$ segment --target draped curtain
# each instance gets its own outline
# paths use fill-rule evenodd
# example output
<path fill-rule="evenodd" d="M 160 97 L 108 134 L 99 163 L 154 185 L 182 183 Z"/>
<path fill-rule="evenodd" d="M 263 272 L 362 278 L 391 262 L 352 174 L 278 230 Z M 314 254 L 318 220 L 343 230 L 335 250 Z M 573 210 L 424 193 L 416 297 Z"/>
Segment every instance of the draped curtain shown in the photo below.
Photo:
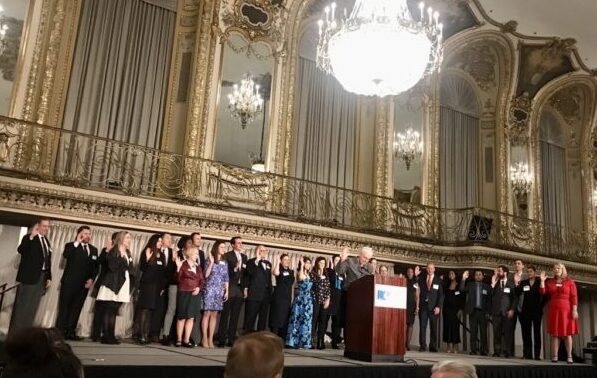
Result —
<path fill-rule="evenodd" d="M 353 175 L 355 160 L 355 137 L 357 121 L 357 97 L 345 91 L 332 75 L 327 75 L 317 68 L 315 62 L 300 57 L 295 99 L 294 128 L 291 166 L 292 176 L 320 183 L 349 189 L 353 188 Z"/>
<path fill-rule="evenodd" d="M 568 204 L 567 197 L 568 199 L 566 180 L 566 159 L 565 138 L 558 120 L 551 112 L 545 112 L 540 119 L 540 140 L 542 184 L 543 214 L 543 219 L 544 223 L 565 227 L 567 223 Z"/>
<path fill-rule="evenodd" d="M 91 181 L 119 182 L 126 173 L 141 182 L 137 185 L 147 184 L 152 181 L 157 162 L 155 156 L 145 156 L 124 143 L 159 149 L 162 136 L 173 39 L 176 15 L 173 11 L 138 0 L 84 0 L 83 4 L 63 122 L 64 129 L 107 139 L 93 141 L 89 138 L 80 136 L 62 140 L 58 156 L 57 168 L 68 174 L 75 172 L 86 177 Z M 113 161 L 121 162 L 119 169 L 106 166 Z M 127 172 L 123 172 L 125 165 Z"/>
<path fill-rule="evenodd" d="M 440 205 L 445 208 L 461 208 L 474 207 L 478 205 L 478 162 L 479 156 L 478 151 L 479 129 L 478 104 L 475 92 L 465 80 L 455 76 L 449 76 L 441 82 L 440 97 L 441 104 L 440 109 Z"/>

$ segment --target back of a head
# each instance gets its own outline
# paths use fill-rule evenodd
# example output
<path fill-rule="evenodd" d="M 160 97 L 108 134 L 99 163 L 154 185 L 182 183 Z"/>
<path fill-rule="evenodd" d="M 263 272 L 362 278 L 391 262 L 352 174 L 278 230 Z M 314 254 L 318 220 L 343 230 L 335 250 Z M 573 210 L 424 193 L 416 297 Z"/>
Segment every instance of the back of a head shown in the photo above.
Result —
<path fill-rule="evenodd" d="M 467 362 L 460 360 L 445 360 L 437 363 L 433 366 L 431 371 L 432 373 L 431 378 L 477 378 L 476 370 L 474 366 Z"/>
<path fill-rule="evenodd" d="M 239 338 L 228 352 L 225 370 L 225 378 L 268 378 L 281 377 L 284 364 L 283 344 L 280 338 L 274 334 L 269 332 L 257 332 Z"/>
<path fill-rule="evenodd" d="M 3 378 L 83 378 L 83 368 L 81 362 L 74 354 L 69 346 L 56 329 L 34 328 L 25 328 L 9 334 L 5 344 L 6 362 Z"/>

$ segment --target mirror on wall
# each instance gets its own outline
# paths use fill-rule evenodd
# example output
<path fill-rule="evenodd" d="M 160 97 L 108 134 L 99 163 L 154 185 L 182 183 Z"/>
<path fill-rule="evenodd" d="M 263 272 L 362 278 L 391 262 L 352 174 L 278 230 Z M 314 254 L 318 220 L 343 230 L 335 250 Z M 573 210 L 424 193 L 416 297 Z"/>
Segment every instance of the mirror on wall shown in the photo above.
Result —
<path fill-rule="evenodd" d="M 223 42 L 222 63 L 220 81 L 218 111 L 216 123 L 214 159 L 221 162 L 259 171 L 264 171 L 267 152 L 271 106 L 273 76 L 275 59 L 270 45 L 264 42 L 249 42 L 241 34 L 233 33 Z"/>
<path fill-rule="evenodd" d="M 421 163 L 423 147 L 424 101 L 423 94 L 416 89 L 404 93 L 394 98 L 394 133 L 393 156 L 393 168 L 394 198 L 402 202 L 421 203 L 422 169 Z"/>
<path fill-rule="evenodd" d="M 0 115 L 9 116 L 10 110 L 12 92 L 18 73 L 17 62 L 21 45 L 24 26 L 29 4 L 29 0 L 4 2 L 0 7 L 0 109 Z"/>

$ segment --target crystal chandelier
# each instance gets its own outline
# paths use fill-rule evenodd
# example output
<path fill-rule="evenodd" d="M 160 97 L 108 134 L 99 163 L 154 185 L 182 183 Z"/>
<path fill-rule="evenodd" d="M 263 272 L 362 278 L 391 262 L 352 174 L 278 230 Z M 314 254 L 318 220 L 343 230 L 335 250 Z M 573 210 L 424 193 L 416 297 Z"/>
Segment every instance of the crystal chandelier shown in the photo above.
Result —
<path fill-rule="evenodd" d="M 529 169 L 528 164 L 519 162 L 510 168 L 511 176 L 511 183 L 513 190 L 516 195 L 524 195 L 528 193 L 532 185 L 532 178 Z"/>
<path fill-rule="evenodd" d="M 317 49 L 317 66 L 328 74 L 333 74 L 347 91 L 363 95 L 397 95 L 411 88 L 427 74 L 433 72 L 440 67 L 442 55 L 442 32 L 443 26 L 439 21 L 439 13 L 419 2 L 419 15 L 415 17 L 410 11 L 407 5 L 407 0 L 356 0 L 349 17 L 345 8 L 343 17 L 336 17 L 336 3 L 327 6 L 324 11 L 324 18 L 318 21 L 319 39 Z"/>
<path fill-rule="evenodd" d="M 7 44 L 5 38 L 6 40 L 6 34 L 8 29 L 8 25 L 5 22 L 4 10 L 2 6 L 0 6 L 0 54 L 1 56 L 4 52 L 6 48 Z"/>
<path fill-rule="evenodd" d="M 394 151 L 395 157 L 404 161 L 406 165 L 406 169 L 410 170 L 411 164 L 416 158 L 421 156 L 423 149 L 423 142 L 422 144 L 420 133 L 410 128 L 408 128 L 405 133 L 396 133 L 394 140 Z"/>
<path fill-rule="evenodd" d="M 259 92 L 260 86 L 256 85 L 250 74 L 246 74 L 244 78 L 241 81 L 240 85 L 236 84 L 233 87 L 233 93 L 228 95 L 228 108 L 233 118 L 238 118 L 240 121 L 242 129 L 245 129 L 247 125 L 253 121 L 255 117 L 263 111 L 263 100 Z"/>

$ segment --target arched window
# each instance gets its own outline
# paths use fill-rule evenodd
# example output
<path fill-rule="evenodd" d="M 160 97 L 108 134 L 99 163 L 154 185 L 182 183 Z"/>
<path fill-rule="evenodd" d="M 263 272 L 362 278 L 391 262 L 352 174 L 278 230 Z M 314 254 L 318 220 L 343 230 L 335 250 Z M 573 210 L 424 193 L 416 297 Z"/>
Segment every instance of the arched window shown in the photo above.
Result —
<path fill-rule="evenodd" d="M 473 87 L 463 78 L 457 75 L 447 75 L 442 79 L 440 89 L 440 206 L 444 208 L 459 208 L 474 207 L 478 205 L 478 163 L 479 155 L 478 151 L 479 129 L 479 106 L 477 96 Z"/>

